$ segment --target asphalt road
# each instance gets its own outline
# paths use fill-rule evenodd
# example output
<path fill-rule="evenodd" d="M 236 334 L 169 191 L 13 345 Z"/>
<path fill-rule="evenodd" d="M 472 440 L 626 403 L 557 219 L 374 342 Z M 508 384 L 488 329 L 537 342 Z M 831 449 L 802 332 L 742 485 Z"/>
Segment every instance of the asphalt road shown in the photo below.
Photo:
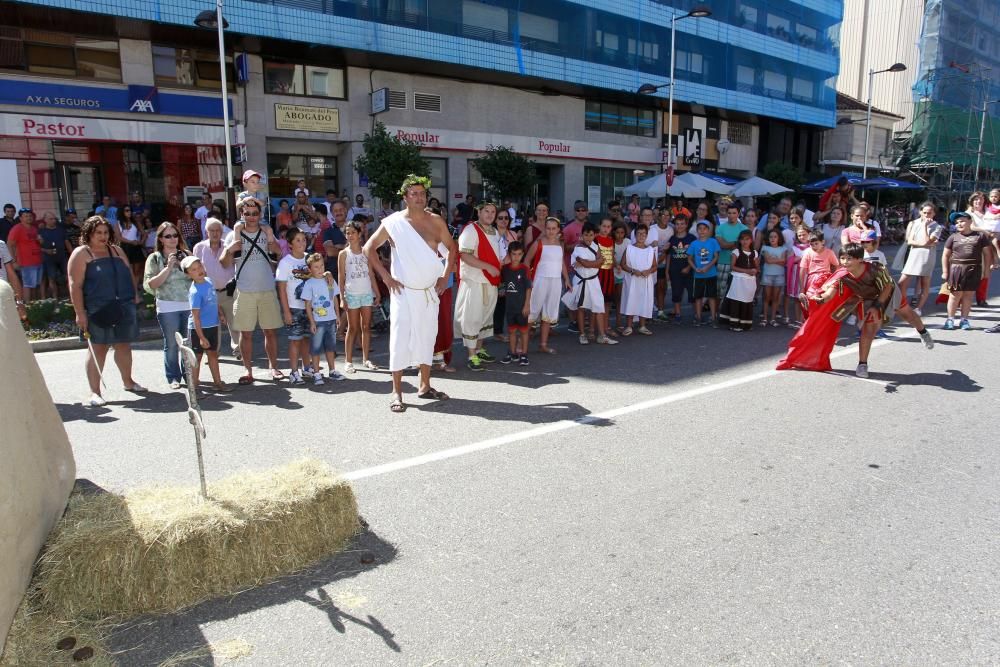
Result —
<path fill-rule="evenodd" d="M 870 379 L 856 379 L 853 339 L 843 339 L 833 363 L 839 373 L 772 372 L 792 332 L 783 328 L 743 333 L 658 324 L 652 337 L 633 336 L 617 347 L 580 346 L 565 332 L 554 338 L 557 356 L 534 355 L 528 368 L 492 366 L 488 372 L 435 377 L 434 385 L 453 397 L 444 403 L 417 400 L 404 415 L 390 414 L 388 374 L 359 372 L 351 381 L 314 388 L 263 383 L 204 401 L 206 464 L 212 478 L 314 455 L 351 476 L 368 527 L 347 552 L 297 576 L 169 617 L 144 619 L 113 637 L 123 665 L 150 665 L 180 654 L 195 656 L 187 664 L 222 664 L 233 645 L 242 646 L 247 665 L 716 664 L 999 664 L 1000 649 L 1000 455 L 995 448 L 1000 336 L 940 329 L 941 317 L 929 316 L 938 345 L 928 352 L 904 324 L 872 350 Z M 113 491 L 156 482 L 197 484 L 193 442 L 180 394 L 164 387 L 156 347 L 146 344 L 136 353 L 137 379 L 154 391 L 143 398 L 124 393 L 112 369 L 108 408 L 84 408 L 83 351 L 37 355 L 74 446 L 79 475 Z M 978 328 L 1000 321 L 1000 307 L 973 311 Z M 234 382 L 241 368 L 227 362 L 224 376 Z"/>

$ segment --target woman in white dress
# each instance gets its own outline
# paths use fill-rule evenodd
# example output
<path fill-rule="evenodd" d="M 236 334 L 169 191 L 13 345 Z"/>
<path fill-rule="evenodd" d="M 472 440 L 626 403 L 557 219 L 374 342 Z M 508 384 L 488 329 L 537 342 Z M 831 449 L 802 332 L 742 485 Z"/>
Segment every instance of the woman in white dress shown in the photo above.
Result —
<path fill-rule="evenodd" d="M 905 298 L 909 284 L 912 279 L 917 279 L 915 312 L 920 315 L 928 297 L 930 284 L 936 261 L 936 247 L 943 232 L 943 227 L 934 220 L 935 206 L 930 202 L 925 202 L 920 209 L 920 218 L 912 221 L 907 226 L 905 240 L 908 247 L 908 253 L 899 284 L 901 295 Z"/>
<path fill-rule="evenodd" d="M 629 324 L 634 316 L 639 318 L 638 334 L 646 335 L 653 334 L 646 326 L 646 320 L 653 314 L 655 290 L 655 276 L 657 268 L 656 249 L 646 245 L 649 230 L 641 224 L 635 231 L 635 244 L 626 247 L 620 267 L 624 273 L 624 284 L 621 309 Z M 632 334 L 631 326 L 626 326 L 622 333 L 625 337 Z"/>

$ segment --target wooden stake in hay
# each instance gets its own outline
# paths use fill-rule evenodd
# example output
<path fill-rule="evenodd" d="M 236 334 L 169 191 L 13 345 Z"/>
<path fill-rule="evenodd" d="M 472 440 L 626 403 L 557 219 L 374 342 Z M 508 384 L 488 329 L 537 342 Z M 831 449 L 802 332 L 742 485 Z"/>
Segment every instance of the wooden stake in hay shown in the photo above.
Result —
<path fill-rule="evenodd" d="M 185 340 L 179 332 L 175 332 L 175 339 L 182 356 L 187 389 L 186 395 L 189 421 L 194 428 L 197 459 L 199 472 L 200 490 L 202 498 L 207 498 L 207 489 L 202 446 L 202 441 L 207 435 L 202 418 L 202 414 L 198 400 L 198 387 L 194 381 L 193 372 L 197 365 L 198 361 L 193 349 L 185 344 Z"/>
<path fill-rule="evenodd" d="M 65 618 L 126 618 L 145 613 L 175 611 L 212 597 L 231 594 L 302 569 L 343 548 L 360 527 L 356 503 L 351 487 L 319 461 L 303 460 L 270 472 L 241 474 L 208 486 L 209 498 L 202 501 L 196 489 L 158 488 L 138 490 L 122 496 L 110 494 L 73 494 L 65 516 L 54 531 L 39 563 L 39 589 L 44 608 L 58 609 Z"/>

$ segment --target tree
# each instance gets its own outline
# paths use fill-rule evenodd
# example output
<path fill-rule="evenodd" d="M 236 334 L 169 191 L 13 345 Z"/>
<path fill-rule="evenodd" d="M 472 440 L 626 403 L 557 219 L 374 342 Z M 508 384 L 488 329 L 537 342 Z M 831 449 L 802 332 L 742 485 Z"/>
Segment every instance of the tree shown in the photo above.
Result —
<path fill-rule="evenodd" d="M 418 143 L 390 135 L 382 123 L 378 121 L 370 134 L 366 133 L 363 139 L 363 153 L 353 165 L 356 170 L 367 175 L 371 194 L 381 200 L 390 202 L 394 208 L 401 198 L 398 191 L 407 175 L 429 176 L 430 170 L 429 162 L 420 155 L 421 147 Z"/>
<path fill-rule="evenodd" d="M 802 172 L 794 166 L 781 162 L 772 162 L 765 165 L 762 171 L 761 176 L 765 179 L 785 186 L 792 190 L 798 190 L 804 183 L 804 176 Z"/>
<path fill-rule="evenodd" d="M 529 196 L 537 180 L 536 164 L 508 147 L 488 145 L 486 154 L 471 161 L 482 176 L 487 197 L 498 202 L 506 200 L 515 201 Z"/>

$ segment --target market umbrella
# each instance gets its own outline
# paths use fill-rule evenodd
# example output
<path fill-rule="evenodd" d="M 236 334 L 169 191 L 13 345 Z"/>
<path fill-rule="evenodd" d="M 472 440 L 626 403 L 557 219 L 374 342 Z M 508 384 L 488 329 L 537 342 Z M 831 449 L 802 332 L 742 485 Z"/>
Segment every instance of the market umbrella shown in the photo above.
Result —
<path fill-rule="evenodd" d="M 782 185 L 767 180 L 756 176 L 745 180 L 734 186 L 730 194 L 735 197 L 773 195 L 791 191 L 791 189 Z"/>
<path fill-rule="evenodd" d="M 837 182 L 841 177 L 846 176 L 849 183 L 857 189 L 868 186 L 876 181 L 876 179 L 864 179 L 860 176 L 848 176 L 843 174 L 839 176 L 834 176 L 804 185 L 801 190 L 807 192 L 824 192 Z"/>
<path fill-rule="evenodd" d="M 630 186 L 623 188 L 622 193 L 628 196 L 636 194 L 642 197 L 661 197 L 665 193 L 666 187 L 665 173 L 661 173 L 651 177 L 640 181 Z"/>
<path fill-rule="evenodd" d="M 887 189 L 896 189 L 919 190 L 925 187 L 917 183 L 909 182 L 882 176 L 881 176 L 865 182 L 864 188 L 876 190 Z"/>
<path fill-rule="evenodd" d="M 735 178 L 709 171 L 698 172 L 700 175 L 727 185 L 734 185 L 738 183 L 740 179 Z"/>
<path fill-rule="evenodd" d="M 705 191 L 720 194 L 729 194 L 732 190 L 732 186 L 706 176 L 700 173 L 691 172 L 682 174 L 675 179 L 675 185 L 678 180 L 683 179 L 684 183 Z"/>

